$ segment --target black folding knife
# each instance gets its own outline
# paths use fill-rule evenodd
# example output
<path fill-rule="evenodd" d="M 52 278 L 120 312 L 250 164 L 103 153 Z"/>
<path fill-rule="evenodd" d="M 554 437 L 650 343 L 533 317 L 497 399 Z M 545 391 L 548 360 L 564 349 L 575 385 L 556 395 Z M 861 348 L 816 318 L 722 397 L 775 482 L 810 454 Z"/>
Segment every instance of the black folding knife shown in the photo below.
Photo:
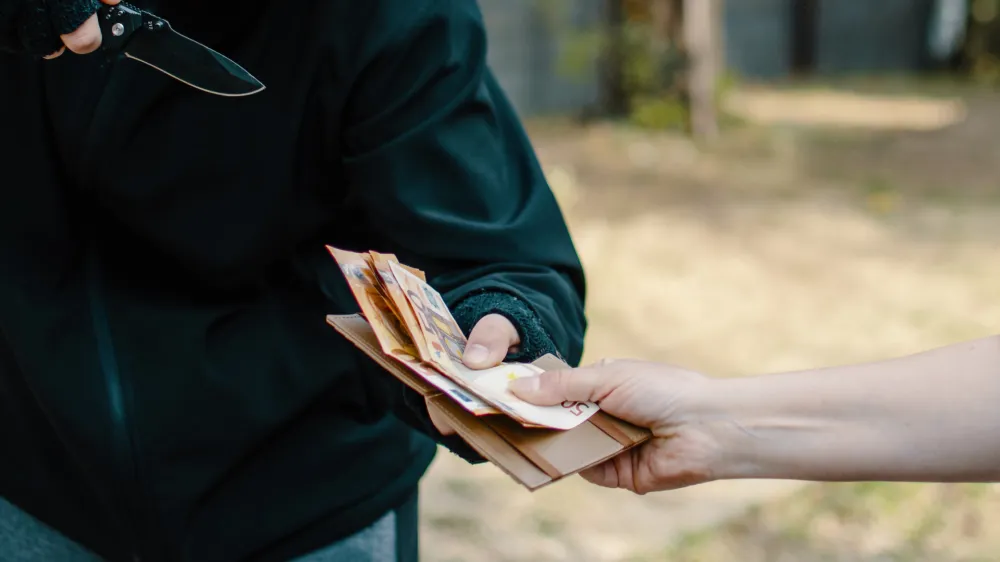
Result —
<path fill-rule="evenodd" d="M 124 2 L 114 6 L 104 4 L 97 13 L 103 37 L 102 48 L 122 52 L 126 57 L 146 64 L 185 84 L 209 93 L 224 96 L 247 96 L 264 90 L 265 86 L 242 67 L 223 55 L 173 30 L 166 20 Z"/>

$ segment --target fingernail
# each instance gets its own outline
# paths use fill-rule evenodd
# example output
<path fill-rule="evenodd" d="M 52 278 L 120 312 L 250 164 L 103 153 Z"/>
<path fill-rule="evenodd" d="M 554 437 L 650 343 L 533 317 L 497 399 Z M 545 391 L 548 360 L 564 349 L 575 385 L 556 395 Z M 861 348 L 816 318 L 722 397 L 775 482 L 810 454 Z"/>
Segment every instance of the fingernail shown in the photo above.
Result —
<path fill-rule="evenodd" d="M 512 380 L 508 385 L 509 389 L 515 393 L 530 394 L 534 393 L 540 388 L 540 380 L 538 376 L 531 376 Z"/>
<path fill-rule="evenodd" d="M 474 344 L 467 347 L 464 353 L 464 358 L 467 363 L 473 363 L 480 364 L 486 362 L 489 357 L 489 352 L 487 348 L 478 344 Z"/>

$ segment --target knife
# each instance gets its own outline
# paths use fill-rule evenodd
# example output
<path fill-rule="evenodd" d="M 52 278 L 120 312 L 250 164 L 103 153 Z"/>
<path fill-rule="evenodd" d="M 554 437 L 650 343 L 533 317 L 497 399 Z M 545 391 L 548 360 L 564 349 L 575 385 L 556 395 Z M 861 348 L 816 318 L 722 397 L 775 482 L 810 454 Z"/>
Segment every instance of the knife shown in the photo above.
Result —
<path fill-rule="evenodd" d="M 102 49 L 121 52 L 127 57 L 145 64 L 179 81 L 195 88 L 212 94 L 231 97 L 252 95 L 264 90 L 265 86 L 237 63 L 210 48 L 184 36 L 174 30 L 167 21 L 151 13 L 124 2 L 117 5 L 103 5 L 98 11 L 98 18 L 103 36 Z"/>

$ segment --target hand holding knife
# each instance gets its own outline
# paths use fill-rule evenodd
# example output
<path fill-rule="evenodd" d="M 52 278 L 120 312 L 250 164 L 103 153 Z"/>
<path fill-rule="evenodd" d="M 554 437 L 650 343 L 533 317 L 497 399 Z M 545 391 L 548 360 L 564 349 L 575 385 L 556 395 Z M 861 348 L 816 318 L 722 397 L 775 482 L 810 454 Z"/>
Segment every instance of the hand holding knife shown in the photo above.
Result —
<path fill-rule="evenodd" d="M 102 5 L 97 14 L 102 36 L 102 49 L 123 52 L 126 57 L 143 63 L 183 83 L 203 91 L 222 96 L 247 96 L 261 91 L 266 87 L 242 67 L 223 55 L 173 30 L 167 21 L 149 12 L 140 10 L 124 1 L 116 5 Z"/>
<path fill-rule="evenodd" d="M 76 6 L 66 2 L 72 18 L 67 18 L 65 13 L 53 16 L 60 21 L 81 21 L 90 14 L 89 18 L 73 31 L 59 36 L 65 48 L 43 58 L 57 58 L 67 48 L 76 54 L 87 54 L 99 49 L 122 54 L 126 57 L 145 64 L 185 84 L 208 93 L 230 97 L 251 95 L 263 91 L 264 85 L 238 64 L 210 48 L 184 36 L 174 30 L 167 21 L 151 13 L 119 0 L 102 0 L 96 15 L 88 9 L 89 1 Z"/>

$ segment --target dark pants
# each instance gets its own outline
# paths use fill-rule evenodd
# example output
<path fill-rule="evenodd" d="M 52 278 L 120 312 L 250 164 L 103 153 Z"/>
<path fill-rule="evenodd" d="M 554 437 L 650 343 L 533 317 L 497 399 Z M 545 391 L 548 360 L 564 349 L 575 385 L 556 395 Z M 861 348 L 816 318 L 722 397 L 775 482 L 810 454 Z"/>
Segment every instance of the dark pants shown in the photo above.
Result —
<path fill-rule="evenodd" d="M 343 540 L 299 558 L 294 562 L 419 562 L 419 538 L 418 494 L 414 494 L 406 503 L 367 528 Z M 101 558 L 31 516 L 0 497 L 0 561 L 9 562 L 102 562 Z"/>

